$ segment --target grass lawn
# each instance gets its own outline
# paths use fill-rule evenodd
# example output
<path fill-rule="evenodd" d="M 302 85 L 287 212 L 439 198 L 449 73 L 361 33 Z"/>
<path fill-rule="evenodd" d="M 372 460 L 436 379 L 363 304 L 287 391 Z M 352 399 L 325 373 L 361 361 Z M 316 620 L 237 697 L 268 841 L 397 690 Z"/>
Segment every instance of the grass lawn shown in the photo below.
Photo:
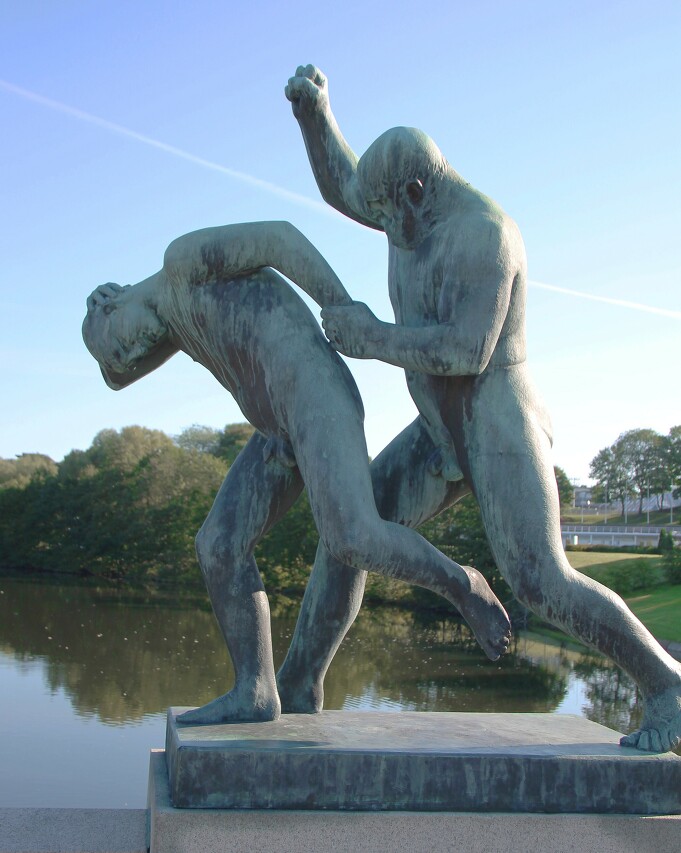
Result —
<path fill-rule="evenodd" d="M 644 561 L 649 564 L 650 576 L 650 587 L 621 594 L 630 608 L 655 637 L 669 641 L 681 642 L 681 585 L 671 585 L 664 583 L 661 558 L 656 555 L 568 551 L 566 555 L 571 565 L 576 569 L 609 586 L 615 586 L 610 581 L 613 575 L 626 574 L 627 564 L 634 560 Z"/>
<path fill-rule="evenodd" d="M 657 564 L 661 560 L 658 555 L 628 553 L 573 551 L 567 551 L 566 556 L 571 566 L 579 571 L 590 568 L 608 564 L 611 568 L 615 568 L 614 564 L 621 562 L 624 563 L 631 560 L 652 560 Z"/>
<path fill-rule="evenodd" d="M 656 637 L 676 642 L 681 642 L 681 585 L 670 586 L 666 585 L 647 590 L 638 591 L 625 599 L 627 604 L 634 613 Z"/>
<path fill-rule="evenodd" d="M 635 589 L 652 587 L 665 583 L 662 559 L 659 555 L 624 553 L 608 553 L 569 551 L 565 554 L 573 568 L 612 588 L 623 595 Z"/>

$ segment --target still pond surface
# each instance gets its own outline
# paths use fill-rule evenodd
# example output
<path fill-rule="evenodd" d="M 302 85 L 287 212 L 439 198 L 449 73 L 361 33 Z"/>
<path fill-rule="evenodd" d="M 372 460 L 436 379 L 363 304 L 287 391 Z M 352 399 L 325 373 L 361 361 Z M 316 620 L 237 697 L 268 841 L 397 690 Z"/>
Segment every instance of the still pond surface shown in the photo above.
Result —
<path fill-rule="evenodd" d="M 0 578 L 0 765 L 0 807 L 145 807 L 149 749 L 164 746 L 166 708 L 171 705 L 199 705 L 228 690 L 234 673 L 206 600 L 179 601 L 173 594 L 146 594 L 74 583 L 60 584 Z M 325 707 L 329 709 L 380 710 L 549 712 L 577 714 L 623 732 L 633 728 L 641 717 L 641 703 L 633 682 L 595 653 L 528 634 L 517 637 L 510 653 L 497 663 L 488 661 L 467 632 L 457 621 L 392 610 L 364 610 L 343 644 L 326 678 Z M 273 633 L 276 662 L 283 661 L 295 625 L 295 612 L 273 604 Z"/>

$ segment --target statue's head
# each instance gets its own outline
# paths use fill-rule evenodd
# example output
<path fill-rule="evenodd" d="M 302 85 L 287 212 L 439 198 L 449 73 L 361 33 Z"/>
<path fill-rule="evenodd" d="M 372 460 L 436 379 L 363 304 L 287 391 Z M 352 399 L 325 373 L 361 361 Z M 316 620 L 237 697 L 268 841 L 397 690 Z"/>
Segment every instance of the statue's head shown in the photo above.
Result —
<path fill-rule="evenodd" d="M 105 371 L 122 374 L 134 370 L 137 364 L 152 352 L 167 335 L 167 326 L 162 322 L 153 306 L 143 296 L 139 285 L 122 287 L 110 285 L 95 292 L 88 302 L 88 311 L 82 326 L 83 338 L 88 349 Z"/>
<path fill-rule="evenodd" d="M 437 185 L 449 170 L 449 165 L 433 141 L 423 132 L 413 128 L 399 127 L 385 132 L 369 147 L 359 160 L 357 174 L 360 190 L 366 202 L 394 244 L 403 248 L 414 248 L 429 232 L 434 220 L 433 202 L 437 193 Z"/>

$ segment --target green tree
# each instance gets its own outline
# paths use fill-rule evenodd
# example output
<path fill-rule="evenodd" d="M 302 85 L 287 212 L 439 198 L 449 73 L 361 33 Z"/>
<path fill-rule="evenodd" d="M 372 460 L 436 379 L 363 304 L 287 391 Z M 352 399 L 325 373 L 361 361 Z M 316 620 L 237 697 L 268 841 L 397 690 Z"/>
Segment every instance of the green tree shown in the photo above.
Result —
<path fill-rule="evenodd" d="M 208 426 L 195 424 L 181 431 L 181 433 L 174 438 L 178 446 L 185 450 L 195 451 L 214 455 L 218 455 L 217 452 L 222 433 L 218 430 Z"/>
<path fill-rule="evenodd" d="M 647 489 L 650 495 L 657 498 L 657 505 L 660 510 L 664 508 L 664 496 L 668 489 L 673 478 L 671 467 L 671 442 L 669 436 L 659 436 L 651 455 L 648 484 Z"/>
<path fill-rule="evenodd" d="M 560 506 L 565 508 L 572 506 L 574 499 L 574 489 L 567 475 L 563 469 L 557 466 L 554 466 L 554 471 L 558 490 Z"/>
<path fill-rule="evenodd" d="M 57 464 L 47 455 L 36 453 L 24 453 L 13 459 L 0 459 L 0 488 L 24 488 L 33 478 L 41 478 L 54 475 L 57 471 Z"/>
<path fill-rule="evenodd" d="M 613 499 L 620 501 L 622 509 L 622 516 L 625 512 L 625 502 L 630 492 L 629 473 L 620 447 L 615 444 L 610 447 L 601 449 L 591 462 L 590 467 L 590 476 L 603 488 L 607 504 Z"/>
<path fill-rule="evenodd" d="M 215 455 L 224 460 L 230 465 L 234 462 L 239 453 L 254 434 L 255 430 L 249 423 L 238 423 L 226 426 L 219 437 L 217 449 L 215 451 Z"/>
<path fill-rule="evenodd" d="M 664 553 L 663 560 L 666 578 L 670 584 L 681 584 L 681 549 L 676 547 Z"/>
<path fill-rule="evenodd" d="M 225 462 L 209 454 L 180 448 L 163 432 L 128 426 L 121 431 L 105 430 L 99 433 L 87 451 L 72 451 L 58 467 L 56 475 L 31 480 L 26 487 L 0 490 L 0 563 L 7 567 L 22 567 L 142 580 L 155 578 L 199 581 L 193 543 L 195 533 L 209 509 L 227 470 Z"/>
<path fill-rule="evenodd" d="M 678 498 L 681 493 L 681 425 L 676 425 L 671 428 L 667 437 L 669 485 L 673 484 L 677 487 L 673 489 L 673 497 Z"/>
<path fill-rule="evenodd" d="M 609 496 L 621 501 L 623 515 L 625 499 L 634 492 L 639 498 L 639 514 L 643 508 L 643 501 L 646 496 L 657 496 L 659 508 L 663 507 L 663 496 L 677 475 L 681 475 L 681 426 L 671 428 L 668 436 L 663 436 L 651 429 L 635 429 L 622 433 L 611 446 L 600 451 L 591 463 L 591 476 L 596 479 L 600 488 L 607 488 Z"/>
<path fill-rule="evenodd" d="M 663 554 L 673 551 L 675 545 L 673 536 L 670 531 L 665 528 L 661 528 L 658 541 L 658 551 Z"/>
<path fill-rule="evenodd" d="M 661 476 L 664 472 L 665 464 L 664 441 L 658 433 L 651 429 L 634 429 L 621 434 L 615 443 L 617 451 L 620 455 L 627 473 L 627 481 L 634 486 L 639 498 L 639 515 L 643 509 L 643 501 L 648 493 L 655 493 L 661 482 Z"/>
<path fill-rule="evenodd" d="M 99 470 L 111 470 L 132 471 L 139 463 L 143 459 L 173 447 L 174 443 L 171 438 L 161 431 L 149 429 L 138 426 L 127 426 L 118 431 L 111 429 L 105 429 L 99 432 L 94 438 L 91 446 L 86 453 L 88 460 Z"/>
<path fill-rule="evenodd" d="M 225 426 L 223 430 L 218 430 L 208 426 L 195 424 L 185 429 L 175 438 L 176 444 L 186 450 L 195 450 L 202 453 L 207 453 L 222 459 L 231 465 L 256 430 L 249 423 L 236 423 Z"/>

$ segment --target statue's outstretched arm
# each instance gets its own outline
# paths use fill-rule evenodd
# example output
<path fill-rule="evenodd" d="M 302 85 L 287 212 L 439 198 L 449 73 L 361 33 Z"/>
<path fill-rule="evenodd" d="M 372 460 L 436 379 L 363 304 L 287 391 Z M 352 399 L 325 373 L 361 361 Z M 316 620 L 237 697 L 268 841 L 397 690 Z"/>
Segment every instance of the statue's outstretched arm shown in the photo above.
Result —
<path fill-rule="evenodd" d="M 514 280 L 513 276 L 493 268 L 484 275 L 481 269 L 475 283 L 466 289 L 474 298 L 463 299 L 452 306 L 454 310 L 437 324 L 421 326 L 406 326 L 379 321 L 364 303 L 356 302 L 350 306 L 328 307 L 322 313 L 324 330 L 333 347 L 346 356 L 358 358 L 373 358 L 401 367 L 406 370 L 438 376 L 455 376 L 478 375 L 485 370 L 498 342 L 507 313 Z"/>
<path fill-rule="evenodd" d="M 325 75 L 314 66 L 309 65 L 305 67 L 300 66 L 285 88 L 286 96 L 291 103 L 294 115 L 299 123 L 314 176 L 324 200 L 340 212 L 352 219 L 371 228 L 382 230 L 361 196 L 357 182 L 357 157 L 344 138 L 330 108 Z"/>
<path fill-rule="evenodd" d="M 328 263 L 308 239 L 290 223 L 282 221 L 237 224 L 199 230 L 178 238 L 169 245 L 164 257 L 164 271 L 171 281 L 180 280 L 194 287 L 219 280 L 226 280 L 265 267 L 272 267 L 290 279 L 321 306 L 351 304 L 351 298 Z"/>

